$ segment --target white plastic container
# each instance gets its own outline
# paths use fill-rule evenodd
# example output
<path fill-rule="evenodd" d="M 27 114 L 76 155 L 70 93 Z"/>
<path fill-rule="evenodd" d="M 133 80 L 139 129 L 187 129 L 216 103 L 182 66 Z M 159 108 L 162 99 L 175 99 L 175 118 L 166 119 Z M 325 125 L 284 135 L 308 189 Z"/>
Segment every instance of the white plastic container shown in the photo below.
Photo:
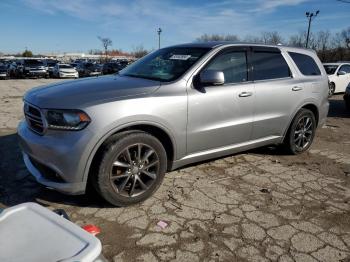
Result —
<path fill-rule="evenodd" d="M 95 237 L 76 225 L 53 212 L 35 203 L 24 203 L 4 210 L 0 215 L 0 261 L 3 262 L 67 262 L 91 262 L 97 260 L 100 254 L 102 249 L 100 241 Z"/>

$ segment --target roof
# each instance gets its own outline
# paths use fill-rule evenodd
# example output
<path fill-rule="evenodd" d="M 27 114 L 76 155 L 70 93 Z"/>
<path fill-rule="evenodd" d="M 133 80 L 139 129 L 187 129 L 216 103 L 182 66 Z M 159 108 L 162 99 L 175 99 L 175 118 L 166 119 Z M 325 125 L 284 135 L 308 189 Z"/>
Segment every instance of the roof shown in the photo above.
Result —
<path fill-rule="evenodd" d="M 265 47 L 284 48 L 289 48 L 306 50 L 310 50 L 314 51 L 311 49 L 299 48 L 295 47 L 291 47 L 284 45 L 274 45 L 266 44 L 241 42 L 223 41 L 211 41 L 209 42 L 198 42 L 188 43 L 171 46 L 172 47 L 189 47 L 208 48 L 215 48 L 223 46 L 254 46 Z"/>
<path fill-rule="evenodd" d="M 337 65 L 337 66 L 345 64 L 350 64 L 349 62 L 336 62 L 332 63 L 323 63 L 323 65 Z"/>

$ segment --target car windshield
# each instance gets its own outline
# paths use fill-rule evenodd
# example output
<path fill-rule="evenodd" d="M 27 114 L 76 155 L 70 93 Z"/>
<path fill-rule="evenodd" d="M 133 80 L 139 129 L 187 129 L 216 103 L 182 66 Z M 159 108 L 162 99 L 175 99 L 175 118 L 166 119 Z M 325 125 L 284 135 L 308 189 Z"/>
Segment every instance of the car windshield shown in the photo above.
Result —
<path fill-rule="evenodd" d="M 69 65 L 59 65 L 59 68 L 70 69 L 74 68 L 73 67 Z"/>
<path fill-rule="evenodd" d="M 43 62 L 38 60 L 25 60 L 24 63 L 25 65 L 36 66 L 42 66 L 43 64 Z"/>
<path fill-rule="evenodd" d="M 90 63 L 86 63 L 85 66 L 87 68 L 93 68 L 96 66 L 94 64 Z"/>
<path fill-rule="evenodd" d="M 128 76 L 148 79 L 160 81 L 172 81 L 178 78 L 182 75 L 195 63 L 205 54 L 211 49 L 207 48 L 178 47 L 177 47 L 171 47 L 158 50 L 148 55 L 121 71 L 119 74 L 123 76 Z"/>
<path fill-rule="evenodd" d="M 325 70 L 328 75 L 330 75 L 334 74 L 336 70 L 338 67 L 338 65 L 324 65 Z"/>

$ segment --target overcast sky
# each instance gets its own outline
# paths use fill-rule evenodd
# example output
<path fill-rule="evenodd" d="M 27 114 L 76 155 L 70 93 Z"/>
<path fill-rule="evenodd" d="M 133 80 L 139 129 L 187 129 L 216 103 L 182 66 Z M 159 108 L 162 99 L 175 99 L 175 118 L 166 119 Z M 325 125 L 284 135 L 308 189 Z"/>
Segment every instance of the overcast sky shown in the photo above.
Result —
<path fill-rule="evenodd" d="M 304 12 L 320 10 L 320 14 L 312 24 L 312 30 L 328 30 L 336 32 L 350 26 L 350 4 L 342 3 L 336 0 L 187 0 L 81 0 L 1 0 L 0 5 L 0 51 L 5 53 L 22 52 L 26 47 L 35 53 L 60 52 L 86 52 L 91 49 L 102 49 L 97 36 L 112 38 L 113 44 L 112 48 L 131 51 L 134 46 L 142 45 L 149 50 L 158 46 L 157 27 L 162 27 L 162 46 L 194 41 L 198 37 L 202 34 L 234 34 L 241 36 L 258 34 L 263 31 L 278 31 L 286 38 L 290 35 L 306 29 L 308 24 Z"/>

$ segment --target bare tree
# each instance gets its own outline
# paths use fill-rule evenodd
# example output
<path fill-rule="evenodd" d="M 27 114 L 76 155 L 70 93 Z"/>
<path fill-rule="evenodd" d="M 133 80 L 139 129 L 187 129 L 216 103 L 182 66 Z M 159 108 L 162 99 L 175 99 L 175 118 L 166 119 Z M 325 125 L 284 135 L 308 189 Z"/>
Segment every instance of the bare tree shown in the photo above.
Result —
<path fill-rule="evenodd" d="M 349 28 L 343 30 L 341 33 L 341 35 L 344 41 L 347 48 L 350 49 L 350 27 L 347 27 Z"/>
<path fill-rule="evenodd" d="M 109 38 L 104 38 L 100 36 L 98 36 L 98 38 L 101 42 L 105 51 L 106 61 L 107 59 L 107 51 L 109 46 L 112 46 L 112 40 Z"/>
<path fill-rule="evenodd" d="M 261 37 L 251 35 L 247 35 L 243 40 L 243 42 L 252 43 L 263 43 L 263 41 Z"/>
<path fill-rule="evenodd" d="M 288 44 L 291 46 L 296 47 L 304 47 L 305 45 L 305 41 L 303 33 L 298 33 L 300 34 L 295 34 L 290 36 Z"/>
<path fill-rule="evenodd" d="M 219 41 L 228 41 L 237 42 L 239 41 L 239 37 L 236 35 L 229 34 L 225 35 L 214 34 L 208 35 L 210 34 L 206 34 L 202 35 L 195 40 L 198 42 L 202 42 Z"/>
<path fill-rule="evenodd" d="M 274 32 L 263 32 L 261 35 L 261 39 L 264 44 L 275 44 L 273 45 L 281 44 L 283 42 L 283 38 L 282 37 L 277 31 L 272 31 Z"/>
<path fill-rule="evenodd" d="M 148 54 L 149 52 L 145 49 L 144 49 L 143 45 L 139 45 L 139 46 L 134 47 L 132 52 L 130 53 L 136 58 L 140 58 Z"/>
<path fill-rule="evenodd" d="M 314 41 L 316 46 L 315 50 L 316 50 L 321 61 L 325 61 L 327 58 L 329 52 L 328 51 L 330 47 L 330 39 L 331 35 L 329 31 L 320 31 L 316 33 L 314 39 L 316 40 Z"/>
<path fill-rule="evenodd" d="M 317 49 L 319 51 L 324 51 L 328 49 L 330 44 L 330 37 L 331 35 L 329 31 L 318 31 L 316 35 Z"/>

